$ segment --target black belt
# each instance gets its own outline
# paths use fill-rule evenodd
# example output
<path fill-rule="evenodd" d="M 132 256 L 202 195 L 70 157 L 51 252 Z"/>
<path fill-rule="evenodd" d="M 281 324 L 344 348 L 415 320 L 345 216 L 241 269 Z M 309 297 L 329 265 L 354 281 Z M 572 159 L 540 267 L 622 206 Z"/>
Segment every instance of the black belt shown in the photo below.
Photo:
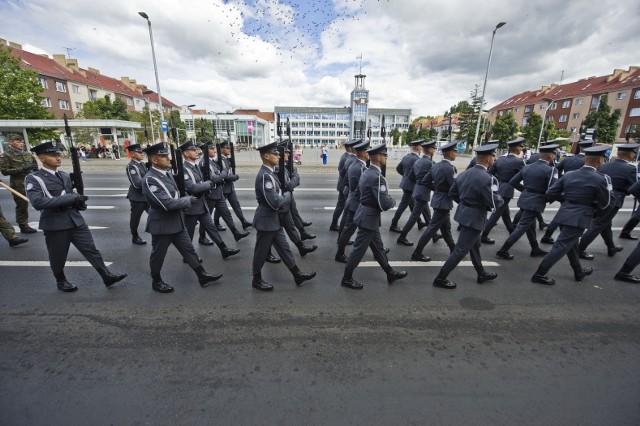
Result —
<path fill-rule="evenodd" d="M 525 187 L 524 192 L 534 193 L 535 194 L 542 195 L 546 195 L 546 191 L 541 191 L 533 189 L 526 188 Z"/>
<path fill-rule="evenodd" d="M 379 210 L 379 206 L 377 204 L 369 203 L 361 203 L 363 206 L 374 209 Z"/>
<path fill-rule="evenodd" d="M 588 207 L 594 207 L 594 203 L 592 202 L 585 201 L 571 200 L 566 200 L 564 201 L 570 204 L 579 205 L 580 205 Z"/>
<path fill-rule="evenodd" d="M 476 205 L 471 204 L 464 201 L 462 201 L 459 203 L 467 207 L 472 208 L 483 210 L 485 210 L 485 208 L 484 206 Z"/>

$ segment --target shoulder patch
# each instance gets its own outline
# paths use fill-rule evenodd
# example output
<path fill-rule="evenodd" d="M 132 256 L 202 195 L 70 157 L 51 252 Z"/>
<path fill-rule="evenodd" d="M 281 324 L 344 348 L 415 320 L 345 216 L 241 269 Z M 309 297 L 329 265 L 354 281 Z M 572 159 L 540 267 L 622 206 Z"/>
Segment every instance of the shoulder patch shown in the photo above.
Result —
<path fill-rule="evenodd" d="M 26 189 L 27 191 L 32 189 L 33 188 L 33 184 L 32 183 L 28 183 Z"/>
<path fill-rule="evenodd" d="M 190 180 L 190 177 L 188 173 L 185 173 L 184 175 L 184 179 L 186 180 Z"/>
<path fill-rule="evenodd" d="M 265 187 L 268 189 L 273 189 L 274 187 L 273 183 L 269 181 L 265 182 Z"/>
<path fill-rule="evenodd" d="M 154 193 L 158 191 L 158 187 L 154 185 L 150 185 L 149 188 L 152 191 L 150 192 L 154 192 Z"/>
<path fill-rule="evenodd" d="M 130 170 L 130 174 L 134 175 L 137 174 L 137 170 L 136 172 L 135 168 L 133 168 Z"/>

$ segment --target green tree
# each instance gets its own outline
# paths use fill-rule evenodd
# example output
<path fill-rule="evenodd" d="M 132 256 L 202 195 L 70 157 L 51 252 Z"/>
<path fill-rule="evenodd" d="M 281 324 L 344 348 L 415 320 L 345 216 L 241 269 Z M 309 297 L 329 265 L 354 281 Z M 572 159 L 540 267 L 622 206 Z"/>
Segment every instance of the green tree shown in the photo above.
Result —
<path fill-rule="evenodd" d="M 417 127 L 412 124 L 410 124 L 407 132 L 402 144 L 405 145 L 410 144 L 408 143 L 418 138 Z"/>
<path fill-rule="evenodd" d="M 21 68 L 19 58 L 11 56 L 11 48 L 0 47 L 0 119 L 50 119 L 54 116 L 42 106 L 43 99 L 40 95 L 43 89 L 38 80 L 38 73 L 28 68 Z M 57 139 L 59 133 L 48 129 L 28 129 L 29 141 L 39 141 L 45 139 Z"/>
<path fill-rule="evenodd" d="M 401 139 L 402 135 L 400 131 L 396 128 L 394 128 L 390 131 L 390 135 L 392 139 L 392 144 L 396 147 L 399 143 Z"/>
<path fill-rule="evenodd" d="M 492 137 L 499 140 L 499 144 L 500 148 L 507 148 L 506 142 L 515 138 L 516 134 L 518 130 L 518 126 L 513 114 L 510 112 L 505 115 L 497 117 L 492 129 Z"/>
<path fill-rule="evenodd" d="M 600 102 L 598 108 L 587 115 L 583 123 L 587 127 L 596 129 L 596 141 L 610 144 L 614 142 L 617 136 L 618 124 L 622 114 L 621 110 L 617 109 L 612 112 L 611 108 L 608 104 L 608 95 L 604 95 L 600 98 Z"/>
<path fill-rule="evenodd" d="M 94 101 L 89 101 L 83 104 L 82 116 L 87 119 L 105 119 L 129 121 L 129 115 L 126 104 L 122 99 L 117 98 L 112 102 L 109 95 L 105 95 L 105 97 Z"/>
<path fill-rule="evenodd" d="M 523 136 L 525 139 L 525 145 L 528 147 L 536 147 L 540 133 L 540 129 L 542 124 L 542 116 L 532 111 L 527 118 L 527 122 L 523 128 L 522 127 Z"/>

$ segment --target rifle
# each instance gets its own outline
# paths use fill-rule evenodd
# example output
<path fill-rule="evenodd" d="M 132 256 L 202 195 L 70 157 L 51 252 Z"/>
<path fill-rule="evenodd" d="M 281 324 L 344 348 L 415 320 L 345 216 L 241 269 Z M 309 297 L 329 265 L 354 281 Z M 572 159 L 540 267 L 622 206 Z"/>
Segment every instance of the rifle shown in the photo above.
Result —
<path fill-rule="evenodd" d="M 171 145 L 171 166 L 173 175 L 181 197 L 184 197 L 186 194 L 184 178 L 184 168 L 182 154 L 181 150 Z"/>
<path fill-rule="evenodd" d="M 277 113 L 276 122 L 276 124 L 277 134 L 279 138 L 279 142 L 282 143 L 282 130 L 281 126 L 280 113 Z"/>
<path fill-rule="evenodd" d="M 202 173 L 203 181 L 209 181 L 211 178 L 210 159 L 208 149 L 208 145 L 209 144 L 205 143 L 205 147 L 202 151 L 203 157 L 203 166 L 201 171 Z"/>
<path fill-rule="evenodd" d="M 293 174 L 293 160 L 292 156 L 293 152 L 293 145 L 291 139 L 291 129 L 289 117 L 287 117 L 286 127 L 287 139 L 287 143 L 285 146 L 289 151 L 290 152 L 290 156 L 289 161 L 287 165 L 290 178 Z M 284 156 L 284 151 L 283 153 L 283 158 Z"/>
<path fill-rule="evenodd" d="M 203 144 L 205 141 L 206 143 L 206 131 L 204 127 L 201 127 L 201 136 Z"/>
<path fill-rule="evenodd" d="M 231 130 L 227 129 L 227 136 L 229 141 L 230 149 L 230 155 L 229 159 L 231 167 L 232 172 L 235 176 L 236 165 L 235 158 L 235 154 L 234 143 L 231 142 L 230 131 Z"/>
<path fill-rule="evenodd" d="M 69 147 L 71 155 L 72 163 L 72 168 L 73 170 L 70 176 L 73 186 L 76 190 L 79 195 L 84 195 L 84 185 L 82 176 L 82 172 L 80 166 L 80 161 L 79 157 L 78 150 L 73 144 L 70 126 L 69 127 L 66 113 L 62 116 L 64 117 L 65 132 L 69 142 Z"/>
<path fill-rule="evenodd" d="M 281 144 L 277 147 L 280 155 L 279 157 L 278 170 L 278 178 L 282 192 L 286 192 L 286 188 L 285 183 L 286 183 L 285 174 L 285 146 Z"/>
<path fill-rule="evenodd" d="M 385 122 L 385 118 L 383 114 L 381 125 L 381 132 L 382 142 L 385 143 L 386 131 Z"/>
<path fill-rule="evenodd" d="M 221 151 L 221 147 L 219 143 L 216 143 L 216 151 L 217 157 L 216 161 L 221 172 L 223 170 L 222 155 Z"/>

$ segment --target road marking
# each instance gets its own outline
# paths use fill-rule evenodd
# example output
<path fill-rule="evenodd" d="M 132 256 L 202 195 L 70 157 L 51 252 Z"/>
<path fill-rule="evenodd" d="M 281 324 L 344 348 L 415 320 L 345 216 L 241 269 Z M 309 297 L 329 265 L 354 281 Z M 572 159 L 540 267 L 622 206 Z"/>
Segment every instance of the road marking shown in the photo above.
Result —
<path fill-rule="evenodd" d="M 90 230 L 100 230 L 109 229 L 109 227 L 95 226 L 88 226 Z M 38 232 L 42 232 L 43 231 L 38 228 L 38 224 L 36 223 L 31 223 L 29 224 L 34 230 L 35 228 Z M 19 234 L 20 230 L 18 226 L 14 226 L 14 229 L 17 234 L 18 232 Z"/>
<path fill-rule="evenodd" d="M 50 265 L 49 261 L 0 261 L 0 266 L 13 267 L 49 267 Z M 66 261 L 65 267 L 90 267 L 92 266 L 89 262 L 85 261 Z M 105 266 L 110 266 L 114 262 L 105 262 Z"/>
<path fill-rule="evenodd" d="M 127 194 L 125 193 L 121 194 L 117 194 L 101 195 L 94 195 L 92 194 L 90 198 L 92 199 L 99 198 L 126 198 Z"/>
<path fill-rule="evenodd" d="M 92 210 L 108 210 L 113 209 L 116 207 L 114 206 L 87 206 L 87 209 Z"/>
<path fill-rule="evenodd" d="M 389 265 L 393 267 L 420 267 L 424 266 L 431 267 L 442 267 L 446 261 L 432 261 L 428 262 L 410 261 L 389 261 Z M 359 263 L 358 267 L 377 267 L 380 265 L 375 261 L 365 261 Z M 496 262 L 486 261 L 482 261 L 483 266 L 493 266 L 497 267 L 502 265 Z M 462 261 L 456 266 L 463 267 L 468 267 L 473 265 L 471 261 Z"/>
<path fill-rule="evenodd" d="M 85 191 L 127 191 L 128 189 L 128 187 L 106 188 L 86 188 L 85 186 Z"/>

